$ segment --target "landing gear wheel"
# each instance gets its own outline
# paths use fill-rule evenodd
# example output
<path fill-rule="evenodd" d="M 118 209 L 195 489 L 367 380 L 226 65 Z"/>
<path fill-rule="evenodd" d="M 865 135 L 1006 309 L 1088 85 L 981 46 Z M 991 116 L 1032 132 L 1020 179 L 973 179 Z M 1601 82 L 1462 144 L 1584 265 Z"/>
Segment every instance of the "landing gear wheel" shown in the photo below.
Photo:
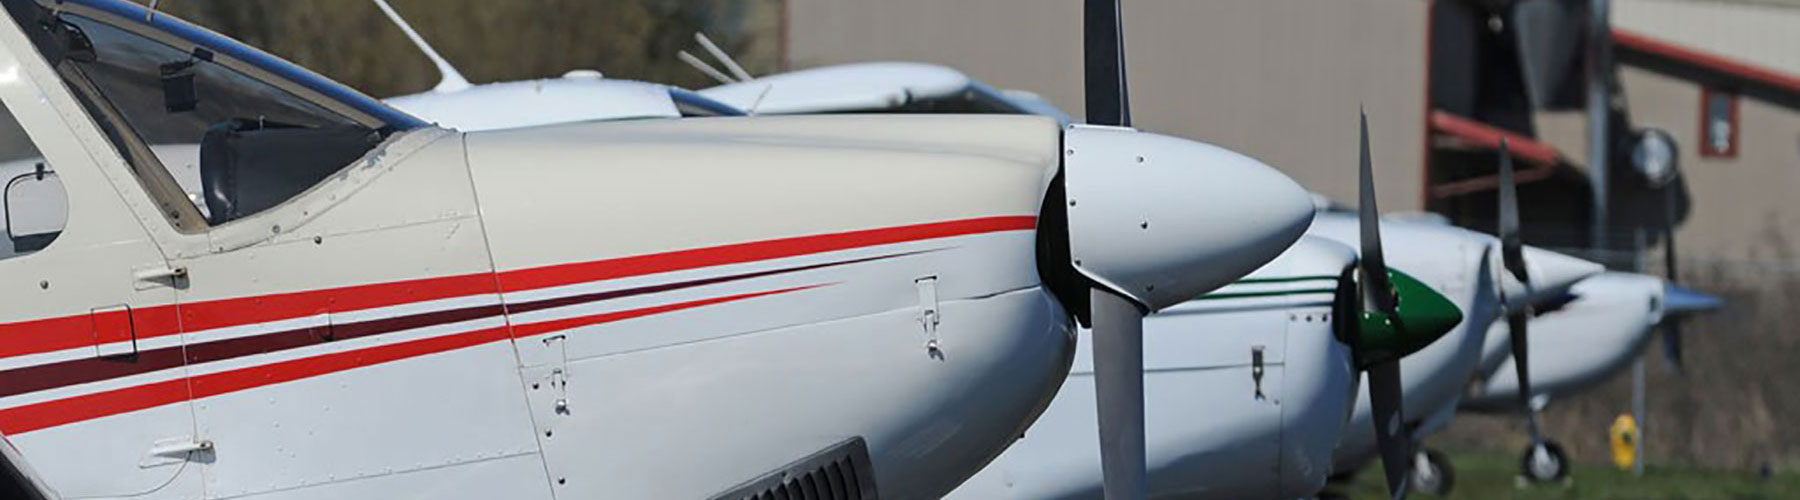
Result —
<path fill-rule="evenodd" d="M 1541 446 L 1528 448 L 1522 458 L 1521 467 L 1521 472 L 1523 476 L 1532 481 L 1541 483 L 1564 479 L 1568 474 L 1568 463 L 1566 455 L 1560 445 L 1552 441 L 1545 441 Z"/>
<path fill-rule="evenodd" d="M 1411 490 L 1428 495 L 1441 497 L 1448 495 L 1454 486 L 1455 478 L 1454 470 L 1447 457 L 1437 450 L 1425 449 L 1415 454 L 1413 466 L 1408 479 Z"/>

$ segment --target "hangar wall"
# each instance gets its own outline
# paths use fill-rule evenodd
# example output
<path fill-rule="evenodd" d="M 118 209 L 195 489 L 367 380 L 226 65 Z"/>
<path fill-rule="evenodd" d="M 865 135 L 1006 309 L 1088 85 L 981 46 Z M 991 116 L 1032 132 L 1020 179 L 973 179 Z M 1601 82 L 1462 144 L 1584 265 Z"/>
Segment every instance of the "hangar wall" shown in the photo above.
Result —
<path fill-rule="evenodd" d="M 1428 2 L 1421 0 L 1379 0 L 1352 2 L 1285 0 L 1131 0 L 1123 5 L 1134 121 L 1140 128 L 1214 143 L 1256 157 L 1338 202 L 1355 203 L 1356 115 L 1359 104 L 1369 111 L 1380 200 L 1385 211 L 1422 209 Z M 1036 91 L 1075 116 L 1083 114 L 1080 2 L 1033 0 L 787 0 L 787 63 L 794 69 L 837 63 L 877 60 L 914 60 L 953 66 L 998 87 Z"/>

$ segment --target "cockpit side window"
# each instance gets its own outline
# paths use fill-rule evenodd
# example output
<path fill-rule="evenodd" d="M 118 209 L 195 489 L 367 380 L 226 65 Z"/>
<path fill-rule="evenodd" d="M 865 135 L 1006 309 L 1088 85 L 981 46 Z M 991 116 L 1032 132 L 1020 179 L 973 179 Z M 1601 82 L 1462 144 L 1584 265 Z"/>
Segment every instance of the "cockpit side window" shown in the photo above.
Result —
<path fill-rule="evenodd" d="M 374 148 L 392 128 L 365 118 L 352 118 L 290 91 L 278 82 L 245 72 L 246 64 L 144 24 L 119 21 L 116 14 L 97 9 L 64 8 L 48 9 L 26 0 L 4 0 L 46 58 L 130 164 L 140 182 L 180 230 L 193 231 L 245 217 L 280 204 L 314 186 Z"/>
<path fill-rule="evenodd" d="M 0 241 L 0 260 L 29 254 L 44 248 L 60 236 L 66 223 L 68 210 L 66 193 L 59 177 L 32 142 L 11 112 L 4 105 L 0 105 L 0 187 L 0 219 L 5 231 L 5 238 Z"/>

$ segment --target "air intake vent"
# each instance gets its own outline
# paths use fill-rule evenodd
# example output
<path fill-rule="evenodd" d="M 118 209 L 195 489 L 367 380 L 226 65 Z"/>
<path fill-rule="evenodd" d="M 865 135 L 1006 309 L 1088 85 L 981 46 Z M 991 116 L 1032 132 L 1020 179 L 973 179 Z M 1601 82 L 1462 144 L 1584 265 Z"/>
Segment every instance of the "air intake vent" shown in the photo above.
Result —
<path fill-rule="evenodd" d="M 715 496 L 711 500 L 873 500 L 878 498 L 877 491 L 867 449 L 862 438 L 856 437 L 840 443 Z"/>

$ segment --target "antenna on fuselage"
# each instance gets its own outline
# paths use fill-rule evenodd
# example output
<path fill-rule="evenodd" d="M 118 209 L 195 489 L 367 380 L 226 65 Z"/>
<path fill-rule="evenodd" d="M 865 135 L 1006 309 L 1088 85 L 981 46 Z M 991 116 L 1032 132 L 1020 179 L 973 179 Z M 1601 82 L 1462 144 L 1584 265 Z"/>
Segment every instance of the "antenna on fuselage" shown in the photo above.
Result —
<path fill-rule="evenodd" d="M 696 32 L 694 35 L 695 40 L 708 52 L 725 67 L 739 81 L 747 81 L 754 78 L 728 54 L 715 44 L 702 32 Z"/>
<path fill-rule="evenodd" d="M 722 71 L 698 57 L 684 50 L 678 52 L 678 58 L 701 72 L 723 84 L 739 83 L 755 79 L 739 63 L 702 32 L 697 32 L 693 34 L 697 43 L 727 70 Z"/>
<path fill-rule="evenodd" d="M 710 77 L 718 81 L 722 84 L 729 84 L 739 82 L 709 64 L 703 60 L 684 50 L 677 52 L 677 58 L 686 63 Z"/>
<path fill-rule="evenodd" d="M 433 63 L 441 74 L 440 82 L 431 90 L 437 93 L 446 93 L 459 91 L 471 87 L 471 83 L 417 33 L 385 0 L 372 0 L 403 32 Z"/>

